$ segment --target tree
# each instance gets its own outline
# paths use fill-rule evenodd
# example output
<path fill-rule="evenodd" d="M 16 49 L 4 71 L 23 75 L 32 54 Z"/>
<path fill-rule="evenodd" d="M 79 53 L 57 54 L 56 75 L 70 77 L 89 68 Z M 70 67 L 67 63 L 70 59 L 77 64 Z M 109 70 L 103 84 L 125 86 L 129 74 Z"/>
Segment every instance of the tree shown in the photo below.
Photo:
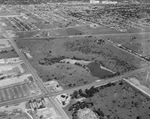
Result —
<path fill-rule="evenodd" d="M 73 98 L 77 99 L 78 97 L 78 92 L 75 90 L 72 95 L 72 99 Z"/>

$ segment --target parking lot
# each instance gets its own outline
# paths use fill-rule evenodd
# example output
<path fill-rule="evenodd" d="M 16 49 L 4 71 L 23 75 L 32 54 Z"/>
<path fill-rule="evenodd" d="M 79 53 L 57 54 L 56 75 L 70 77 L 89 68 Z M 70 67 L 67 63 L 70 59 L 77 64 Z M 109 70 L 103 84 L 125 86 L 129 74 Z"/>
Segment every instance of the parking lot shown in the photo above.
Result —
<path fill-rule="evenodd" d="M 15 99 L 23 98 L 26 97 L 38 95 L 40 92 L 36 85 L 34 83 L 30 83 L 28 82 L 26 83 L 13 86 L 10 86 L 5 88 L 1 88 L 0 91 L 0 102 L 3 102 Z"/>

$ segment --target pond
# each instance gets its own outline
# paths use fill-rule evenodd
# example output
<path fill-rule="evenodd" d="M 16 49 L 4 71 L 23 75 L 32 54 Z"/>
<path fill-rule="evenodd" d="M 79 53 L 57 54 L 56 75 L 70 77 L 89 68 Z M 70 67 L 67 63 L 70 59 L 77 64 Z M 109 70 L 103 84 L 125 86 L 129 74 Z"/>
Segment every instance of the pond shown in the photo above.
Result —
<path fill-rule="evenodd" d="M 86 66 L 89 68 L 91 75 L 92 75 L 99 78 L 103 78 L 107 76 L 113 75 L 115 73 L 111 71 L 110 70 L 105 68 L 101 66 L 101 64 L 94 62 L 90 63 Z"/>

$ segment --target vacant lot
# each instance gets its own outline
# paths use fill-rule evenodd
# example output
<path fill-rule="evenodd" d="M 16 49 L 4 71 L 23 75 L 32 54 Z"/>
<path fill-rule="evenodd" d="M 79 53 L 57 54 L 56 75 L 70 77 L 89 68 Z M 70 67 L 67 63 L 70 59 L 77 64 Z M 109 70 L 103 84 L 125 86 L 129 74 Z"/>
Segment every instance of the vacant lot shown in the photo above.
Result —
<path fill-rule="evenodd" d="M 37 70 L 38 74 L 43 80 L 44 82 L 52 80 L 57 80 L 63 87 L 67 88 L 81 85 L 93 82 L 94 81 L 99 79 L 95 77 L 94 77 L 87 71 L 83 68 L 79 66 L 76 66 L 71 64 L 59 63 L 60 60 L 67 58 L 73 58 L 73 56 L 65 55 L 67 54 L 57 55 L 53 50 L 54 40 L 49 40 L 51 41 L 46 40 L 42 39 L 44 40 L 37 40 L 39 41 L 33 40 L 29 40 L 17 41 L 19 47 L 22 48 L 28 48 L 29 51 L 31 51 L 31 54 L 34 58 L 31 60 L 29 60 L 33 67 Z"/>
<path fill-rule="evenodd" d="M 63 53 L 63 51 L 72 53 L 72 54 L 76 52 L 76 54 L 82 54 L 84 58 L 91 56 L 91 60 L 92 58 L 95 60 L 100 62 L 106 67 L 109 69 L 114 70 L 112 71 L 121 73 L 133 70 L 141 67 L 145 65 L 145 63 L 141 60 L 132 55 L 121 50 L 113 46 L 108 43 L 95 43 L 95 40 L 99 40 L 98 39 L 94 37 L 89 37 L 91 38 L 73 38 L 68 40 L 62 41 L 62 40 L 58 43 L 61 44 L 60 42 L 64 42 L 62 44 L 63 48 L 61 48 L 59 44 L 56 52 L 61 53 Z"/>
<path fill-rule="evenodd" d="M 140 40 L 135 40 L 131 42 L 126 43 L 121 46 L 123 46 L 131 50 L 136 53 L 140 54 L 145 57 L 147 57 L 147 58 L 150 62 L 150 40 L 148 39 L 142 39 Z"/>
<path fill-rule="evenodd" d="M 88 108 L 92 109 L 97 115 L 99 119 L 149 119 L 150 117 L 150 102 L 149 104 L 150 99 L 142 94 L 142 93 L 136 90 L 130 86 L 130 85 L 123 81 L 118 81 L 118 82 L 107 84 L 106 85 L 95 88 L 92 88 L 84 90 L 77 91 L 75 94 L 75 91 L 72 95 L 72 99 L 69 105 L 63 109 L 67 112 L 67 114 L 73 119 L 77 119 L 77 114 L 79 109 L 83 109 Z M 82 99 L 82 102 L 78 101 L 78 100 L 82 98 L 85 97 L 85 99 Z"/>
<path fill-rule="evenodd" d="M 139 71 L 138 73 L 135 73 L 125 78 L 130 79 L 128 80 L 132 82 L 132 83 L 140 86 L 143 87 L 144 90 L 147 90 L 148 94 L 150 91 L 150 68 L 147 68 L 147 69 Z"/>
<path fill-rule="evenodd" d="M 150 36 L 148 32 L 147 33 L 145 32 L 141 33 L 127 34 L 117 34 L 101 35 L 97 36 L 97 38 L 103 38 L 103 39 L 112 41 L 115 44 L 120 44 L 124 47 L 130 50 L 134 53 L 137 53 L 143 56 L 144 57 L 150 58 L 150 42 L 149 38 Z"/>
<path fill-rule="evenodd" d="M 127 33 L 113 34 L 101 34 L 97 36 L 99 38 L 108 39 L 115 43 L 120 44 L 122 44 L 135 41 L 139 41 L 139 42 L 143 40 L 141 39 L 148 39 L 150 36 L 149 32 L 143 32 L 139 33 Z"/>
<path fill-rule="evenodd" d="M 100 43 L 95 42 L 99 39 L 92 37 L 85 37 L 79 38 L 75 37 L 77 38 L 51 39 L 45 38 L 43 39 L 41 38 L 37 40 L 35 39 L 29 40 L 31 39 L 18 40 L 16 41 L 19 47 L 19 48 L 28 49 L 33 57 L 34 58 L 29 60 L 32 65 L 37 71 L 39 75 L 43 80 L 43 81 L 56 80 L 64 87 L 69 88 L 67 87 L 72 87 L 82 85 L 93 82 L 94 81 L 98 79 L 99 78 L 94 77 L 86 70 L 82 67 L 69 64 L 60 63 L 60 60 L 62 60 L 66 58 L 73 59 L 80 59 L 90 61 L 94 61 L 101 64 L 105 67 L 115 72 L 116 72 L 117 75 L 126 72 L 137 69 L 146 65 L 147 64 L 143 61 L 131 55 L 116 48 L 109 44 L 104 41 Z M 106 75 L 105 77 L 102 78 L 106 78 Z"/>

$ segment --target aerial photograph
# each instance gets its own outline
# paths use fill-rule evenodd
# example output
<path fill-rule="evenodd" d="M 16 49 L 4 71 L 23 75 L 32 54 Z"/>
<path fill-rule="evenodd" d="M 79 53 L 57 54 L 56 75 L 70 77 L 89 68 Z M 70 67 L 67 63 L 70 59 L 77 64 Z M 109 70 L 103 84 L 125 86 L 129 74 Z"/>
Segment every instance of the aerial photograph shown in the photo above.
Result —
<path fill-rule="evenodd" d="M 150 119 L 150 0 L 0 0 L 0 119 Z"/>

